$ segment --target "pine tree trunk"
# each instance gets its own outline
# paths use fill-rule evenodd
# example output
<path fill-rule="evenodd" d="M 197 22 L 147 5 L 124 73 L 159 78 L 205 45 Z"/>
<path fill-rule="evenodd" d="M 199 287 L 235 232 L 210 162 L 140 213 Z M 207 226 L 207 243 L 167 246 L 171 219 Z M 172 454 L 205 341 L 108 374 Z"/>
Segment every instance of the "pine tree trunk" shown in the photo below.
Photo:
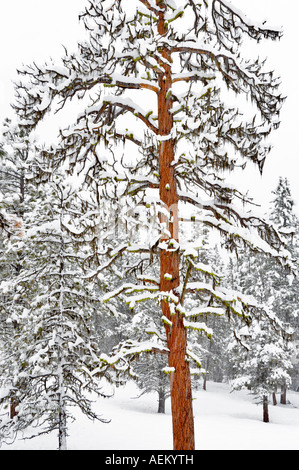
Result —
<path fill-rule="evenodd" d="M 67 429 L 66 414 L 64 406 L 64 404 L 63 403 L 59 411 L 59 421 L 58 432 L 59 450 L 67 450 Z"/>
<path fill-rule="evenodd" d="M 267 396 L 263 396 L 263 422 L 269 423 L 269 415 L 268 402 L 268 398 Z"/>
<path fill-rule="evenodd" d="M 174 450 L 194 450 L 194 428 L 192 404 L 191 378 L 188 364 L 186 360 L 187 338 L 182 315 L 176 311 L 170 313 L 170 304 L 166 298 L 161 301 L 162 314 L 172 323 L 172 327 L 166 326 L 167 345 L 170 351 L 169 358 L 169 367 L 175 368 L 171 376 L 171 403 L 173 430 L 173 444 Z M 175 245 L 179 242 L 178 231 L 178 200 L 177 185 L 173 163 L 174 159 L 174 143 L 173 138 L 162 139 L 159 148 L 160 182 L 160 198 L 163 209 L 168 212 L 168 216 L 163 213 L 160 219 L 166 229 L 161 237 L 161 241 L 166 247 L 161 249 L 160 260 L 160 292 L 174 294 L 178 297 L 176 289 L 179 285 L 179 251 Z M 171 92 L 172 85 L 171 74 L 171 55 L 165 46 L 160 52 L 165 60 L 160 65 L 165 71 L 159 75 L 158 114 L 159 132 L 161 136 L 170 136 L 173 126 L 173 119 L 170 111 L 173 103 Z M 159 13 L 158 31 L 161 36 L 168 30 L 164 20 L 164 12 Z M 157 0 L 157 5 L 163 9 L 162 1 Z"/>
<path fill-rule="evenodd" d="M 207 387 L 207 369 L 205 369 L 205 372 L 203 382 L 203 390 L 206 391 Z"/>
<path fill-rule="evenodd" d="M 195 448 L 194 433 L 194 426 L 192 402 L 192 397 L 191 380 L 189 366 L 186 360 L 186 331 L 183 324 L 183 318 L 180 314 L 176 314 L 172 320 L 173 326 L 170 334 L 169 345 L 170 352 L 169 359 L 169 366 L 176 370 L 171 374 L 171 404 L 173 428 L 173 446 L 174 450 L 192 450 Z"/>
<path fill-rule="evenodd" d="M 10 419 L 13 419 L 16 415 L 17 417 L 18 413 L 16 409 L 19 404 L 19 402 L 14 396 L 12 399 L 11 397 L 10 408 Z"/>
<path fill-rule="evenodd" d="M 62 373 L 62 368 L 58 376 L 59 387 L 58 400 L 58 432 L 59 450 L 67 450 L 67 417 L 65 403 L 63 396 L 64 392 L 63 380 Z"/>
<path fill-rule="evenodd" d="M 165 404 L 167 396 L 167 392 L 165 388 L 165 382 L 164 384 L 165 376 L 165 375 L 163 371 L 161 370 L 159 373 L 159 379 L 158 398 L 158 413 L 165 413 Z"/>
<path fill-rule="evenodd" d="M 285 385 L 283 385 L 282 387 L 281 385 L 281 389 L 280 402 L 282 404 L 286 404 L 287 402 L 286 396 L 287 392 L 287 389 Z"/>
<path fill-rule="evenodd" d="M 203 383 L 203 390 L 207 391 L 206 390 L 207 382 L 207 378 L 209 366 L 209 357 L 207 357 L 205 365 L 205 371 Z M 211 346 L 211 342 L 209 342 L 209 351 L 210 353 Z"/>
<path fill-rule="evenodd" d="M 277 401 L 275 392 L 273 392 L 272 397 L 273 405 L 276 406 L 277 405 Z"/>
<path fill-rule="evenodd" d="M 164 414 L 165 412 L 165 393 L 164 389 L 159 389 L 158 396 L 158 413 L 160 413 Z"/>

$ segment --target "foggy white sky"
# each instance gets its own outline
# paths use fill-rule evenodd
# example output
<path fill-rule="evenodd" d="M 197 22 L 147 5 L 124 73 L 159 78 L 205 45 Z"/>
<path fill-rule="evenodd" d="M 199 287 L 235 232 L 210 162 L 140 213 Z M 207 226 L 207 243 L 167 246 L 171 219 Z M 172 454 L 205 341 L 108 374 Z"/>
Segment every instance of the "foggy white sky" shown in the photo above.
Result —
<path fill-rule="evenodd" d="M 281 111 L 281 127 L 269 137 L 274 147 L 269 155 L 265 165 L 263 177 L 260 177 L 257 171 L 249 172 L 244 183 L 249 186 L 252 195 L 260 202 L 268 200 L 271 192 L 275 188 L 279 176 L 287 176 L 290 182 L 293 197 L 297 204 L 296 211 L 299 216 L 299 148 L 297 144 L 298 132 L 299 86 L 298 88 L 299 74 L 298 45 L 299 45 L 298 24 L 299 3 L 293 0 L 231 0 L 231 2 L 247 14 L 250 19 L 260 22 L 266 19 L 270 25 L 277 26 L 281 25 L 284 31 L 284 36 L 279 42 L 263 41 L 259 46 L 259 56 L 263 58 L 268 57 L 268 68 L 275 70 L 282 80 L 282 93 L 288 97 Z M 78 22 L 78 15 L 87 4 L 87 0 L 51 0 L 51 2 L 42 2 L 38 0 L 14 0 L 6 1 L 2 0 L 0 7 L 0 125 L 11 112 L 9 104 L 13 99 L 13 87 L 11 81 L 16 78 L 16 68 L 23 63 L 37 62 L 42 63 L 50 57 L 60 57 L 63 53 L 62 44 L 71 50 L 76 48 L 76 42 L 85 35 L 83 25 Z"/>

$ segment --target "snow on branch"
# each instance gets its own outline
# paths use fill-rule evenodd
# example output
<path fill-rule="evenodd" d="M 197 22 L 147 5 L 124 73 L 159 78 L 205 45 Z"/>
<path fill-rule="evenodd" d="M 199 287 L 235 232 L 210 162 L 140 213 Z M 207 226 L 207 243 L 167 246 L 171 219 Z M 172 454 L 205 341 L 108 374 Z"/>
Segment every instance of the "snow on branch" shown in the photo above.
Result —
<path fill-rule="evenodd" d="M 282 34 L 280 30 L 270 29 L 265 27 L 266 22 L 260 23 L 249 18 L 239 9 L 231 4 L 228 0 L 213 0 L 212 9 L 212 15 L 217 31 L 218 38 L 223 45 L 231 50 L 233 42 L 240 43 L 242 38 L 241 32 L 245 33 L 252 38 L 259 41 L 263 38 L 269 38 L 273 40 L 280 38 Z"/>
<path fill-rule="evenodd" d="M 274 225 L 269 223 L 262 217 L 256 214 L 252 211 L 246 213 L 239 208 L 235 207 L 229 199 L 226 203 L 215 200 L 205 200 L 189 192 L 179 191 L 179 197 L 181 201 L 188 203 L 206 212 L 199 218 L 202 222 L 216 229 L 230 240 L 231 244 L 237 246 L 238 241 L 241 241 L 253 251 L 260 251 L 272 256 L 288 266 L 292 269 L 293 265 L 291 261 L 289 252 L 287 251 L 285 241 L 280 233 Z"/>
<path fill-rule="evenodd" d="M 202 359 L 193 351 L 191 347 L 187 347 L 186 354 L 186 359 L 188 362 L 192 362 L 191 361 L 195 363 L 197 367 L 197 369 L 193 370 L 192 374 L 198 374 L 202 375 L 205 374 L 205 370 L 202 366 Z"/>
<path fill-rule="evenodd" d="M 124 292 L 128 295 L 138 292 L 142 292 L 137 295 L 131 297 L 127 297 L 127 304 L 128 302 L 130 307 L 132 310 L 135 306 L 136 302 L 139 302 L 150 299 L 154 299 L 158 297 L 157 293 L 159 290 L 158 286 L 154 285 L 147 286 L 143 284 L 137 285 L 130 283 L 124 283 L 118 288 L 110 292 L 105 294 L 102 299 L 104 303 L 119 295 Z"/>
<path fill-rule="evenodd" d="M 22 123 L 33 126 L 34 127 L 50 109 L 51 105 L 56 97 L 61 98 L 56 112 L 63 108 L 67 100 L 71 100 L 75 96 L 82 97 L 83 94 L 99 85 L 103 85 L 128 89 L 147 89 L 158 93 L 159 87 L 154 83 L 145 79 L 139 79 L 135 77 L 129 77 L 116 73 L 109 73 L 99 70 L 97 74 L 94 71 L 89 73 L 80 70 L 74 71 L 75 65 L 70 62 L 69 67 L 52 64 L 39 65 L 35 64 L 18 69 L 18 73 L 26 77 L 28 81 L 16 82 L 15 86 L 16 92 L 16 101 L 13 106 L 22 118 Z M 148 125 L 148 120 L 143 119 Z M 124 102 L 119 104 L 124 106 Z"/>
<path fill-rule="evenodd" d="M 261 69 L 263 64 L 258 60 L 252 63 L 242 60 L 237 62 L 237 57 L 232 53 L 222 48 L 208 49 L 202 48 L 202 44 L 191 41 L 184 41 L 170 48 L 172 53 L 186 53 L 204 56 L 211 61 L 210 68 L 213 69 L 213 65 L 216 66 L 216 70 L 220 72 L 227 86 L 237 93 L 243 92 L 250 93 L 251 98 L 256 104 L 264 118 L 270 123 L 273 119 L 273 115 L 276 119 L 284 98 L 276 93 L 278 86 L 277 80 L 273 76 L 272 72 L 266 73 L 262 73 Z"/>
<path fill-rule="evenodd" d="M 246 227 L 238 227 L 226 222 L 217 219 L 210 215 L 205 215 L 202 219 L 206 224 L 216 229 L 227 237 L 227 247 L 231 242 L 233 248 L 240 241 L 254 251 L 264 253 L 271 256 L 290 269 L 293 269 L 293 265 L 290 254 L 284 246 L 284 244 L 279 236 L 278 232 L 272 227 L 273 230 L 266 224 L 261 223 L 260 227 L 254 227 L 253 225 Z M 259 229 L 263 235 L 269 237 L 272 241 L 267 241 L 258 233 Z M 276 244 L 276 248 L 272 247 Z"/>
<path fill-rule="evenodd" d="M 163 11 L 163 10 L 159 8 L 157 4 L 152 0 L 139 0 L 146 8 L 152 12 L 158 17 L 160 12 Z"/>
<path fill-rule="evenodd" d="M 121 88 L 134 89 L 148 89 L 157 93 L 159 92 L 159 87 L 157 84 L 153 84 L 153 82 L 149 80 L 136 78 L 137 77 L 128 77 L 124 75 L 114 73 L 109 77 L 110 83 L 111 85 L 115 85 Z"/>
<path fill-rule="evenodd" d="M 213 330 L 207 326 L 204 322 L 191 322 L 187 320 L 184 317 L 184 326 L 186 329 L 190 329 L 202 332 L 203 333 L 205 333 L 208 338 L 212 338 L 213 336 Z"/>
<path fill-rule="evenodd" d="M 201 307 L 196 307 L 190 310 L 185 312 L 185 317 L 195 317 L 205 315 L 213 315 L 218 316 L 216 317 L 222 316 L 226 313 L 223 307 L 219 307 L 209 306 L 205 307 L 203 306 L 199 306 Z"/>
<path fill-rule="evenodd" d="M 103 98 L 102 104 L 100 107 L 98 106 L 91 107 L 88 111 L 88 114 L 96 113 L 96 116 L 94 120 L 94 124 L 98 123 L 100 118 L 107 106 L 111 106 L 118 107 L 124 110 L 124 111 L 128 111 L 145 123 L 148 128 L 156 134 L 158 134 L 158 129 L 150 117 L 150 112 L 146 112 L 129 98 L 122 98 L 118 96 L 107 96 Z"/>
<path fill-rule="evenodd" d="M 161 344 L 157 342 L 151 341 L 138 341 L 129 339 L 121 343 L 113 349 L 112 354 L 109 356 L 103 352 L 99 357 L 100 363 L 99 369 L 101 372 L 105 369 L 112 368 L 119 373 L 132 373 L 131 368 L 131 362 L 138 357 L 141 353 L 158 353 L 166 355 L 170 354 L 169 353 L 169 349 Z"/>
<path fill-rule="evenodd" d="M 190 81 L 207 80 L 211 80 L 215 79 L 215 74 L 205 72 L 201 71 L 191 71 L 193 72 L 177 73 L 173 74 L 172 77 L 172 83 L 177 83 L 175 82 L 184 81 L 186 82 Z"/>

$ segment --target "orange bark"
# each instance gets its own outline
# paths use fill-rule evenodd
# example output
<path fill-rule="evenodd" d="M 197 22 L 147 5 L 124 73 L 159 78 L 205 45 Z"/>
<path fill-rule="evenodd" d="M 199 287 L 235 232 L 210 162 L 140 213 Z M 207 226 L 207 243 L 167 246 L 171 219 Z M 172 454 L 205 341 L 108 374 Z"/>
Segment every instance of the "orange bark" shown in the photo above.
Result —
<path fill-rule="evenodd" d="M 172 322 L 172 327 L 166 325 L 167 344 L 170 351 L 169 356 L 169 367 L 175 368 L 171 375 L 171 400 L 173 431 L 173 446 L 175 450 L 193 450 L 195 446 L 194 441 L 194 429 L 191 382 L 189 365 L 186 361 L 187 338 L 182 316 L 179 312 L 171 313 L 169 303 L 166 299 L 161 301 L 162 314 Z M 173 293 L 178 297 L 176 290 L 180 283 L 179 276 L 179 251 L 172 243 L 172 241 L 179 243 L 178 200 L 177 185 L 174 166 L 174 139 L 169 137 L 162 139 L 159 148 L 160 184 L 160 199 L 164 209 L 168 214 L 162 213 L 160 220 L 166 226 L 160 240 L 165 243 L 165 249 L 161 249 L 160 260 L 160 291 L 167 293 Z M 171 54 L 164 46 L 160 53 L 165 60 L 160 65 L 163 70 L 159 75 L 158 112 L 159 134 L 163 136 L 170 136 L 173 126 L 173 118 L 170 111 L 173 103 L 171 92 L 172 85 L 171 72 Z M 162 35 L 167 32 L 163 12 L 159 13 L 158 32 Z M 160 8 L 162 2 L 157 0 L 157 4 Z"/>

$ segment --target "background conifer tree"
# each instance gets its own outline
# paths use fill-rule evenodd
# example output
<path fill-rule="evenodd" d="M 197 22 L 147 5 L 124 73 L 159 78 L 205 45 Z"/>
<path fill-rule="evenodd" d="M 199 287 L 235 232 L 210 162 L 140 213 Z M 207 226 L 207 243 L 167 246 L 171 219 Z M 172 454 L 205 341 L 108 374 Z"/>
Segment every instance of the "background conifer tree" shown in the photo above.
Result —
<path fill-rule="evenodd" d="M 94 335 L 94 314 L 101 301 L 94 294 L 91 283 L 84 280 L 84 262 L 92 253 L 92 231 L 85 213 L 79 223 L 81 205 L 72 189 L 63 184 L 57 174 L 53 181 L 49 180 L 40 187 L 31 184 L 31 189 L 24 192 L 22 216 L 22 237 L 12 231 L 5 253 L 14 253 L 18 263 L 18 271 L 2 280 L 1 291 L 6 300 L 0 306 L 4 311 L 5 323 L 14 327 L 4 329 L 1 339 L 2 344 L 1 363 L 1 383 L 2 389 L 1 402 L 5 407 L 11 402 L 11 411 L 1 417 L 0 431 L 1 441 L 12 442 L 20 431 L 26 431 L 29 437 L 58 430 L 58 449 L 67 449 L 67 425 L 72 416 L 70 408 L 76 406 L 91 419 L 106 420 L 92 411 L 91 393 L 102 394 L 97 372 L 99 351 Z M 71 235 L 75 232 L 78 238 L 76 242 Z"/>
<path fill-rule="evenodd" d="M 253 254 L 249 257 L 249 252 L 245 250 L 239 257 L 237 262 L 234 265 L 234 270 L 235 282 L 237 282 L 242 290 L 248 294 L 252 295 L 273 312 L 286 329 L 293 332 L 293 347 L 288 338 L 284 346 L 286 361 L 290 359 L 290 355 L 298 335 L 298 282 L 297 277 L 290 276 L 288 270 L 274 262 L 272 259 L 262 254 Z M 274 196 L 270 206 L 269 218 L 272 222 L 286 239 L 293 261 L 295 268 L 298 264 L 298 221 L 293 209 L 294 204 L 287 179 L 280 178 L 276 188 L 273 192 Z M 287 375 L 291 377 L 292 381 L 288 379 L 285 385 L 281 382 L 281 403 L 286 404 L 287 399 L 286 394 L 287 387 L 293 382 L 292 386 L 296 389 L 298 381 L 297 374 L 297 369 L 295 365 L 292 367 L 288 366 Z"/>
<path fill-rule="evenodd" d="M 233 357 L 237 362 L 236 369 L 237 375 L 232 382 L 232 390 L 247 388 L 263 406 L 263 422 L 270 422 L 269 409 L 269 398 L 274 396 L 274 401 L 277 390 L 281 387 L 290 385 L 291 381 L 290 373 L 292 368 L 291 355 L 292 357 L 292 350 L 289 345 L 287 339 L 274 332 L 271 323 L 264 318 L 254 321 L 250 329 L 243 332 L 246 343 L 246 348 L 239 349 L 238 353 Z"/>

